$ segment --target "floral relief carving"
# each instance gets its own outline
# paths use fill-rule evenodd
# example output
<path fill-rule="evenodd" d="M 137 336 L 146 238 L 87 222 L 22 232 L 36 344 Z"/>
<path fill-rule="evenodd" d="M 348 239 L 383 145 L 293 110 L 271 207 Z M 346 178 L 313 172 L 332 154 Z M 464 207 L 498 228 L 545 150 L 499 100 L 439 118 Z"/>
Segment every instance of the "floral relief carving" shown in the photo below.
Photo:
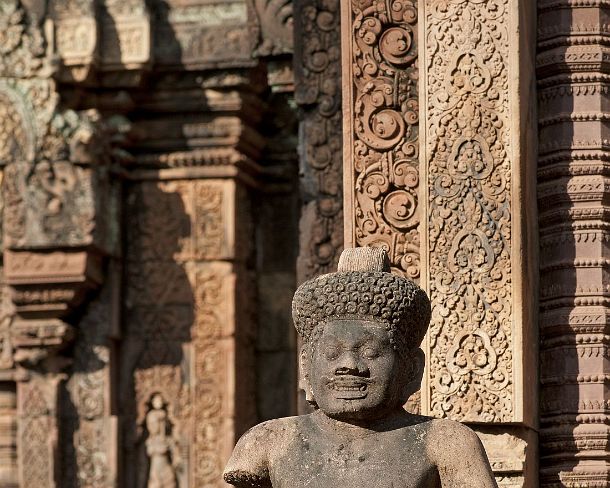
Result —
<path fill-rule="evenodd" d="M 419 116 L 417 50 L 417 4 L 409 0 L 382 2 L 359 0 L 351 0 L 352 23 L 351 54 L 353 89 L 353 161 L 350 161 L 354 202 L 352 226 L 356 245 L 383 247 L 388 251 L 394 272 L 416 280 L 420 275 L 419 241 L 418 226 L 420 222 L 419 196 L 418 137 Z"/>
<path fill-rule="evenodd" d="M 508 155 L 509 125 L 507 57 L 508 53 L 507 0 L 480 2 L 464 0 L 433 0 L 426 3 L 426 57 L 425 70 L 427 110 L 426 131 L 429 136 L 426 149 L 428 184 L 427 191 L 429 244 L 428 253 L 428 280 L 433 308 L 433 317 L 429 335 L 430 398 L 428 407 L 432 414 L 467 421 L 508 422 L 513 418 L 511 253 L 511 165 Z"/>
<path fill-rule="evenodd" d="M 36 378 L 20 384 L 19 404 L 20 418 L 19 416 L 20 430 L 19 434 L 20 448 L 19 452 L 21 471 L 21 479 L 24 486 L 37 486 L 44 487 L 49 486 L 52 476 L 51 450 L 52 446 L 50 441 L 55 433 L 51 417 L 52 411 L 49 399 L 51 395 L 49 390 L 53 387 L 44 377 Z"/>

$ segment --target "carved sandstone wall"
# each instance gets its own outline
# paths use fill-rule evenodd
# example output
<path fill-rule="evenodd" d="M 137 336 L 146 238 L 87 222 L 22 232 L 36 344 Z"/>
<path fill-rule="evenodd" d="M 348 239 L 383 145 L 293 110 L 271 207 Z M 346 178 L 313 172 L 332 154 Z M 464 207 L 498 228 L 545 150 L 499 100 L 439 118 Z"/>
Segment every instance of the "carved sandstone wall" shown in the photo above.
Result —
<path fill-rule="evenodd" d="M 527 346 L 536 340 L 534 285 L 535 245 L 527 202 L 533 202 L 531 166 L 533 155 L 524 135 L 531 127 L 532 120 L 533 30 L 531 2 L 448 0 L 378 2 L 357 0 L 344 4 L 342 25 L 344 94 L 344 144 L 346 240 L 349 244 L 383 246 L 388 250 L 394 271 L 421 281 L 431 295 L 433 310 L 431 329 L 423 345 L 427 358 L 427 370 L 421 394 L 422 412 L 474 423 L 488 449 L 498 480 L 504 486 L 536 486 L 536 375 L 535 349 Z"/>

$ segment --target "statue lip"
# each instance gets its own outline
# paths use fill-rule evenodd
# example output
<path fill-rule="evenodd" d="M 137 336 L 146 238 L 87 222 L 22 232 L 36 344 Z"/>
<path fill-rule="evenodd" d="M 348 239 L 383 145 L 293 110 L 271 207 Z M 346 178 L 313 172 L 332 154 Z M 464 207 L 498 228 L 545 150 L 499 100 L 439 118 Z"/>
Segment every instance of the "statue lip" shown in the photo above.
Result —
<path fill-rule="evenodd" d="M 353 376 L 341 376 L 332 378 L 328 383 L 328 387 L 335 392 L 337 398 L 349 400 L 365 398 L 368 394 L 368 386 L 373 382 L 368 378 Z"/>

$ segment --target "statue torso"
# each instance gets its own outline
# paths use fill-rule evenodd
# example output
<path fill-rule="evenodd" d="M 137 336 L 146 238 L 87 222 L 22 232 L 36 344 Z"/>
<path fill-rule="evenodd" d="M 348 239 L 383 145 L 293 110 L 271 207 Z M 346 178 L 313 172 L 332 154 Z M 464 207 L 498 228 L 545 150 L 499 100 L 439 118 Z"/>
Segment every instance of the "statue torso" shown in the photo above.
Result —
<path fill-rule="evenodd" d="M 268 463 L 269 475 L 273 488 L 291 488 L 298 487 L 333 488 L 337 487 L 348 488 L 372 487 L 379 488 L 435 488 L 441 486 L 437 470 L 427 453 L 426 440 L 430 424 L 427 420 L 382 431 L 346 435 L 327 428 L 319 422 L 319 416 L 315 414 L 288 419 L 275 426 L 278 444 L 282 449 L 272 449 Z"/>

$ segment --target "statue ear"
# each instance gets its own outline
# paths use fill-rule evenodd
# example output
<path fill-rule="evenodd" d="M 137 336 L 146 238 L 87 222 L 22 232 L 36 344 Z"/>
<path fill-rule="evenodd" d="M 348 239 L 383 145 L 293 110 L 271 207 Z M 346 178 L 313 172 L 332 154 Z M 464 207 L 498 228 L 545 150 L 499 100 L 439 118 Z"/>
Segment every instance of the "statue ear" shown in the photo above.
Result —
<path fill-rule="evenodd" d="M 309 378 L 309 374 L 311 363 L 311 351 L 308 344 L 304 343 L 301 347 L 299 357 L 299 388 L 305 392 L 305 398 L 308 404 L 317 409 L 317 404 L 314 397 Z"/>
<path fill-rule="evenodd" d="M 407 363 L 403 367 L 408 371 L 406 380 L 405 393 L 407 399 L 421 388 L 421 382 L 422 382 L 425 364 L 425 354 L 421 348 L 415 348 L 410 351 L 405 359 Z"/>

